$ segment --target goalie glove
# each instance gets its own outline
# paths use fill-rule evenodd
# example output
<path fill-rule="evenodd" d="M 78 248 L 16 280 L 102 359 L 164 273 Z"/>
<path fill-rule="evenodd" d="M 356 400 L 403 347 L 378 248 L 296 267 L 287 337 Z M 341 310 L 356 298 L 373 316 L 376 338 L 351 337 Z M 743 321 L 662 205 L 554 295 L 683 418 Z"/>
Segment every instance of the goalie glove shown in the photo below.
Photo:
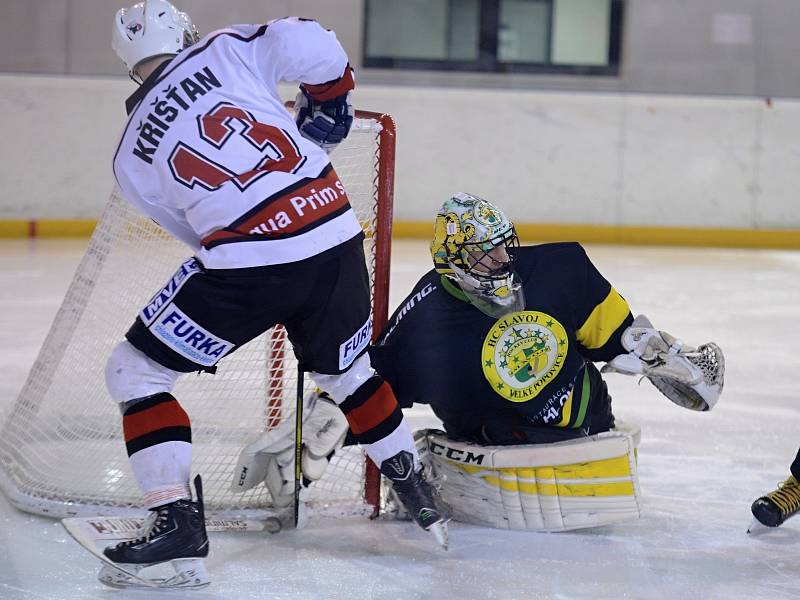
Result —
<path fill-rule="evenodd" d="M 623 332 L 622 344 L 629 353 L 615 357 L 600 370 L 604 373 L 615 372 L 630 375 L 644 375 L 671 401 L 685 408 L 698 411 L 707 411 L 714 407 L 722 391 L 724 383 L 724 357 L 720 348 L 714 343 L 707 343 L 696 348 L 685 345 L 682 341 L 665 332 L 655 330 L 645 315 L 639 315 L 630 327 Z"/>
<path fill-rule="evenodd" d="M 352 125 L 355 113 L 350 100 L 350 92 L 341 95 L 325 101 L 316 100 L 307 90 L 305 86 L 301 85 L 295 101 L 294 108 L 295 121 L 301 135 L 319 146 L 329 154 L 347 136 Z"/>
<path fill-rule="evenodd" d="M 293 503 L 294 493 L 294 419 L 285 420 L 276 428 L 266 431 L 241 451 L 230 488 L 235 492 L 244 492 L 263 482 L 269 490 L 276 507 L 288 507 Z M 341 411 L 325 393 L 317 391 L 305 397 L 304 404 L 302 463 L 303 491 L 312 483 L 321 478 L 334 452 L 341 447 L 348 429 L 347 420 Z"/>

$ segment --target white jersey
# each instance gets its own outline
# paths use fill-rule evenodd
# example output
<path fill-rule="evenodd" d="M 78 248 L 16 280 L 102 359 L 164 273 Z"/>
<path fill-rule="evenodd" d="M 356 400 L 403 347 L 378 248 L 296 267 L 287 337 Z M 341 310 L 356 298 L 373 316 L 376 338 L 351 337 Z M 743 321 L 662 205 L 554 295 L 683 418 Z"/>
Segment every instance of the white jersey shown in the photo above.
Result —
<path fill-rule="evenodd" d="M 277 90 L 278 81 L 295 81 L 314 86 L 339 79 L 347 68 L 348 58 L 334 35 L 315 22 L 290 17 L 262 25 L 240 25 L 211 33 L 158 69 L 128 101 L 129 119 L 112 164 L 117 182 L 128 201 L 190 247 L 207 268 L 237 268 L 281 264 L 307 259 L 356 237 L 362 231 L 342 185 L 323 150 L 300 135 L 293 118 L 284 107 Z"/>

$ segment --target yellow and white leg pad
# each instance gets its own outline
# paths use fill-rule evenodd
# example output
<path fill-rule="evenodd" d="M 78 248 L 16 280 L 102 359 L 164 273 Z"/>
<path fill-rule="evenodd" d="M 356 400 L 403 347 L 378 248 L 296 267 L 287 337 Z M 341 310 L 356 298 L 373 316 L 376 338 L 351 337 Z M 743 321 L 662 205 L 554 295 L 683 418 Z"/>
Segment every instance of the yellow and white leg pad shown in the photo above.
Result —
<path fill-rule="evenodd" d="M 492 527 L 519 530 L 560 531 L 598 526 L 640 518 L 641 502 L 637 470 L 636 453 L 640 438 L 640 427 L 619 422 L 614 430 L 580 439 L 548 444 L 509 446 L 481 446 L 449 440 L 442 431 L 430 430 L 417 432 L 418 446 L 423 446 L 422 459 L 431 468 L 434 480 L 439 482 L 441 498 L 452 508 L 453 520 Z"/>

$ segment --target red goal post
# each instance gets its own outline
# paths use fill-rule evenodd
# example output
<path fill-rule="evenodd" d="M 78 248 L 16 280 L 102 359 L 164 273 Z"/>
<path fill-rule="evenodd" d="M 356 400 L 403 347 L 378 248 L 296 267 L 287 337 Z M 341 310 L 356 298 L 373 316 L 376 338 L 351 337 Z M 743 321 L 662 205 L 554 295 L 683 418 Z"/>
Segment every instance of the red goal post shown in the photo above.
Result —
<path fill-rule="evenodd" d="M 376 156 L 375 185 L 375 225 L 373 234 L 375 238 L 372 274 L 373 324 L 373 343 L 377 338 L 388 322 L 392 225 L 393 217 L 395 160 L 396 144 L 396 126 L 394 120 L 389 114 L 362 110 L 355 110 L 355 119 L 374 121 L 379 126 L 378 141 L 379 152 Z M 365 472 L 365 498 L 368 504 L 373 507 L 373 516 L 377 515 L 380 503 L 380 473 L 377 466 L 367 458 Z M 294 101 L 289 101 L 284 104 L 288 110 L 294 109 Z"/>

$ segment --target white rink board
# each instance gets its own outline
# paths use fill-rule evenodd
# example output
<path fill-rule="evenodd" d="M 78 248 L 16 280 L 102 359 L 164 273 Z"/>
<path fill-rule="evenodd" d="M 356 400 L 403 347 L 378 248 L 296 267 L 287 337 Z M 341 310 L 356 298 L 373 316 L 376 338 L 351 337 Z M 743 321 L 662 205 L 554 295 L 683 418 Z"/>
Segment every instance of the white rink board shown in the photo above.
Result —
<path fill-rule="evenodd" d="M 353 98 L 360 109 L 386 111 L 394 116 L 398 125 L 395 221 L 429 221 L 444 200 L 460 189 L 494 200 L 518 223 L 550 223 L 800 229 L 800 205 L 795 191 L 800 188 L 799 100 L 775 99 L 769 106 L 763 99 L 687 96 L 541 92 L 529 90 L 360 85 Z M 0 149 L 0 178 L 5 185 L 0 196 L 0 219 L 90 219 L 98 216 L 112 186 L 110 163 L 124 120 L 123 102 L 135 85 L 121 78 L 71 78 L 0 75 L 0 125 L 12 141 Z M 297 87 L 287 85 L 280 88 L 285 99 L 293 99 Z"/>
<path fill-rule="evenodd" d="M 656 325 L 693 343 L 714 339 L 726 351 L 726 388 L 717 408 L 709 414 L 691 413 L 668 402 L 651 385 L 620 376 L 607 376 L 617 417 L 642 425 L 639 470 L 643 499 L 643 519 L 589 531 L 554 534 L 499 531 L 453 524 L 449 552 L 438 551 L 424 533 L 406 523 L 353 520 L 312 522 L 306 530 L 273 535 L 212 534 L 209 568 L 213 585 L 203 591 L 166 593 L 170 599 L 193 600 L 290 599 L 440 600 L 549 598 L 725 600 L 787 599 L 800 597 L 800 518 L 756 539 L 745 535 L 751 501 L 783 479 L 800 442 L 796 376 L 799 362 L 795 347 L 800 335 L 800 257 L 798 252 L 588 247 L 596 265 L 638 311 L 648 314 Z M 0 241 L 0 345 L 5 376 L 0 383 L 0 411 L 15 399 L 85 246 L 85 241 L 40 241 Z M 115 593 L 95 581 L 96 561 L 71 541 L 65 531 L 54 521 L 17 512 L 0 496 L 0 597 L 4 600 L 83 600 L 144 597 L 139 593 Z M 395 307 L 428 265 L 427 245 L 423 241 L 394 243 L 391 305 Z M 437 423 L 425 409 L 414 409 L 410 414 L 414 427 Z"/>
<path fill-rule="evenodd" d="M 759 172 L 758 182 L 760 193 L 754 212 L 758 219 L 758 227 L 775 228 L 783 227 L 785 223 L 800 224 L 800 200 L 798 200 L 798 187 L 794 177 L 786 177 L 786 173 L 797 173 L 800 162 L 800 103 L 785 106 L 779 111 L 764 111 L 762 120 L 764 133 L 761 159 L 758 166 Z M 776 198 L 794 198 L 794 201 L 782 202 L 772 202 Z"/>
<path fill-rule="evenodd" d="M 741 227 L 751 222 L 754 200 L 750 192 L 756 176 L 756 159 L 757 121 L 762 103 L 741 101 L 669 97 L 657 98 L 632 96 L 625 99 L 626 120 L 624 150 L 621 163 L 623 193 L 619 213 L 622 226 L 649 223 L 664 226 L 727 227 Z"/>

